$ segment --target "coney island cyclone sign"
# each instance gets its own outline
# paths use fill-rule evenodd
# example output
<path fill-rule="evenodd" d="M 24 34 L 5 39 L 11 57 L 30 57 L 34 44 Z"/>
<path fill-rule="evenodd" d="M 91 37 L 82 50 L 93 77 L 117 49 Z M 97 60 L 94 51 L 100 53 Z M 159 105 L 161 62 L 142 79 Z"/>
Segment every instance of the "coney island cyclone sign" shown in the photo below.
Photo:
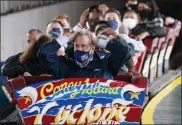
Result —
<path fill-rule="evenodd" d="M 140 124 L 140 120 L 142 109 L 143 104 L 146 93 L 146 85 L 135 84 L 137 85 L 127 83 L 122 81 L 117 81 L 104 79 L 90 78 L 75 78 L 73 79 L 66 79 L 47 81 L 35 84 L 21 88 L 15 90 L 15 97 L 17 100 L 19 109 L 24 123 L 27 124 L 62 124 L 66 125 L 71 124 L 80 124 L 84 125 L 93 124 L 103 125 L 108 124 L 108 125 L 121 124 Z"/>

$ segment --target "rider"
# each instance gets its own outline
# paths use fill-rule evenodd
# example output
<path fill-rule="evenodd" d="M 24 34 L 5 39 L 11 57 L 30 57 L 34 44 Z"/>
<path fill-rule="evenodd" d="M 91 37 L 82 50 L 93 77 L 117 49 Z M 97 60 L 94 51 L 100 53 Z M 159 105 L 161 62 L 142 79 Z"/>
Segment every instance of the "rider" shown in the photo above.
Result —
<path fill-rule="evenodd" d="M 116 38 L 109 40 L 98 39 L 95 35 L 88 31 L 83 30 L 85 31 L 81 31 L 73 33 L 68 36 L 62 36 L 58 38 L 53 41 L 46 44 L 40 51 L 39 56 L 43 58 L 45 63 L 51 68 L 52 74 L 58 78 L 79 77 L 93 77 L 102 78 L 113 79 L 114 76 L 116 76 L 121 66 L 123 66 L 131 57 L 128 46 L 125 45 L 126 40 Z M 69 42 L 70 41 L 74 41 L 74 46 L 73 48 L 69 50 L 68 54 L 64 56 L 57 56 L 56 53 L 59 48 L 60 47 L 65 44 Z M 95 46 L 106 49 L 111 52 L 103 58 L 102 59 L 96 51 L 95 53 Z M 106 31 L 104 32 L 107 32 L 107 28 Z"/>

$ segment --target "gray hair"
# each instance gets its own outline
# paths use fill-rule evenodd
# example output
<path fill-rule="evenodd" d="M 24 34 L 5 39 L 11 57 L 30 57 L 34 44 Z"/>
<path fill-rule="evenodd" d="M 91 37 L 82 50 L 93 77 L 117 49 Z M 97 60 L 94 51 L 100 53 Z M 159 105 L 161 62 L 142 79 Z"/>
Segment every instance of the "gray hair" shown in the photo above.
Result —
<path fill-rule="evenodd" d="M 90 31 L 84 30 L 82 30 L 78 32 L 76 36 L 76 37 L 81 36 L 88 36 L 88 37 L 91 42 L 92 38 L 92 35 Z"/>

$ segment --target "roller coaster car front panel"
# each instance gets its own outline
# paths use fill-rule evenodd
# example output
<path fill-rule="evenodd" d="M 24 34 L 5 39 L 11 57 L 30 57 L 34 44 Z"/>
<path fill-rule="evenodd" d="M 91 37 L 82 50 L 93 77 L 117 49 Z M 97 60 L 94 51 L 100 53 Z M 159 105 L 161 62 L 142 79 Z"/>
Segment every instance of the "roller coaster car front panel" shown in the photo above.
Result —
<path fill-rule="evenodd" d="M 17 105 L 24 124 L 49 124 L 53 123 L 60 124 L 110 124 L 129 123 L 140 124 L 140 119 L 143 105 L 144 101 L 147 91 L 147 86 L 148 82 L 147 78 L 139 76 L 133 77 L 130 75 L 121 75 L 117 77 L 117 80 L 111 80 L 96 78 L 72 78 L 68 79 L 52 80 L 54 78 L 48 77 L 44 77 L 45 79 L 43 81 L 43 77 L 39 78 L 31 77 L 23 77 L 11 80 L 11 84 L 13 94 L 13 98 L 16 99 Z M 122 81 L 117 81 L 122 79 Z"/>

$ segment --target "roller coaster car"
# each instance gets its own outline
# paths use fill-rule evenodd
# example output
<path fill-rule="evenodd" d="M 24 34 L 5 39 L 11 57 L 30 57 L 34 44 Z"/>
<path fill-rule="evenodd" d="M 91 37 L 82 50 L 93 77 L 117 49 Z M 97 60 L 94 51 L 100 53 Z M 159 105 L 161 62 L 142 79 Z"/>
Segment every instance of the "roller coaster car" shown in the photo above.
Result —
<path fill-rule="evenodd" d="M 58 79 L 55 80 L 52 76 L 38 76 L 20 77 L 13 79 L 8 80 L 4 91 L 13 104 L 15 104 L 24 124 L 53 124 L 51 123 L 60 124 L 119 124 L 121 123 L 140 124 L 141 115 L 144 102 L 147 92 L 148 88 L 147 87 L 148 82 L 147 78 L 137 75 L 135 76 L 130 73 L 126 75 L 119 75 L 113 80 L 97 78 L 80 78 Z"/>

